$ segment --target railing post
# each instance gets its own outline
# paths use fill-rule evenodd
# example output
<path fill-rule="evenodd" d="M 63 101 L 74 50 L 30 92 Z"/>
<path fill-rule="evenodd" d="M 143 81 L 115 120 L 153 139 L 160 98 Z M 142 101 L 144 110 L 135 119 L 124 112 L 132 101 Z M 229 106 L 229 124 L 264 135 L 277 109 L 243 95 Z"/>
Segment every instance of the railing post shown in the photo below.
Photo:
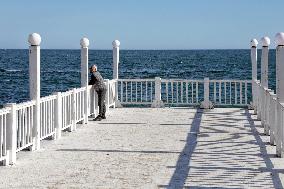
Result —
<path fill-rule="evenodd" d="M 265 135 L 269 135 L 271 132 L 271 126 L 269 122 L 270 120 L 269 121 L 269 116 L 271 109 L 270 98 L 271 92 L 274 92 L 270 89 L 266 89 L 265 91 L 264 89 L 264 96 L 263 100 L 264 98 L 263 107 L 264 107 L 263 110 L 264 110 L 263 113 L 263 117 L 261 121 L 262 124 L 264 128 L 264 133 Z"/>
<path fill-rule="evenodd" d="M 153 102 L 152 103 L 151 107 L 160 108 L 164 107 L 164 104 L 162 100 L 161 99 L 161 78 L 159 77 L 155 77 L 155 98 Z"/>
<path fill-rule="evenodd" d="M 205 109 L 209 109 L 213 107 L 212 104 L 209 99 L 209 91 L 210 93 L 209 88 L 209 78 L 204 78 L 204 100 L 201 104 L 201 108 Z"/>
<path fill-rule="evenodd" d="M 273 145 L 275 144 L 275 139 L 276 131 L 275 133 L 276 123 L 276 103 L 274 101 L 275 97 L 276 99 L 276 94 L 273 92 L 269 93 L 271 94 L 271 98 L 269 99 L 270 101 L 270 109 L 269 113 L 270 125 L 270 144 Z"/>
<path fill-rule="evenodd" d="M 109 99 L 110 94 L 109 96 L 110 92 L 110 84 L 109 79 L 105 79 L 107 91 L 106 92 L 105 102 L 106 108 L 106 112 L 110 111 L 109 110 L 110 98 Z"/>
<path fill-rule="evenodd" d="M 90 93 L 90 112 L 94 115 L 92 115 L 93 117 L 96 113 L 96 109 L 95 104 L 96 104 L 95 99 L 95 92 L 93 87 L 92 86 Z"/>
<path fill-rule="evenodd" d="M 122 107 L 122 106 L 119 100 L 118 99 L 118 83 L 117 81 L 119 77 L 117 76 L 119 76 L 118 72 L 119 60 L 119 50 L 120 42 L 118 40 L 114 40 L 112 43 L 113 47 L 113 79 L 116 80 L 115 89 L 115 103 L 114 107 Z"/>
<path fill-rule="evenodd" d="M 263 87 L 264 91 L 260 94 L 261 96 L 261 123 L 265 130 L 264 130 L 267 135 L 269 134 L 267 123 L 267 116 L 266 116 L 268 109 L 266 105 L 267 98 L 268 82 L 268 56 L 269 50 L 268 46 L 270 45 L 270 39 L 267 37 L 263 37 L 261 40 L 262 44 L 262 48 L 261 63 L 261 86 Z"/>
<path fill-rule="evenodd" d="M 269 51 L 270 39 L 268 37 L 264 37 L 261 39 L 262 43 L 262 48 L 261 65 L 261 83 L 264 88 L 268 88 L 268 59 Z"/>
<path fill-rule="evenodd" d="M 56 130 L 55 139 L 59 139 L 61 138 L 62 122 L 62 96 L 61 92 L 57 92 L 54 94 L 58 97 L 56 98 L 55 111 L 55 126 Z"/>
<path fill-rule="evenodd" d="M 76 118 L 76 115 L 78 110 L 77 109 L 78 107 L 76 105 L 76 88 L 73 88 L 72 97 L 72 125 L 70 129 L 69 127 L 69 131 L 75 131 L 76 129 L 76 123 L 77 125 L 76 120 L 77 122 Z"/>
<path fill-rule="evenodd" d="M 89 94 L 88 89 L 88 52 L 89 40 L 86 38 L 82 38 L 80 42 L 81 48 L 81 87 L 85 87 L 86 89 L 84 93 L 84 116 L 85 114 L 83 123 L 87 124 L 88 122 L 88 99 Z"/>
<path fill-rule="evenodd" d="M 16 116 L 16 104 L 14 103 L 8 103 L 10 104 L 6 104 L 5 107 L 10 108 L 11 108 L 11 112 L 7 115 L 7 153 L 9 161 L 9 164 L 15 164 L 16 162 L 16 156 L 17 142 L 17 138 L 16 121 L 17 117 Z"/>
<path fill-rule="evenodd" d="M 251 43 L 251 55 L 252 71 L 252 94 L 253 100 L 252 104 L 254 111 L 255 115 L 257 112 L 257 103 L 258 99 L 257 98 L 258 96 L 257 91 L 257 87 L 255 82 L 257 81 L 257 49 L 258 41 L 256 39 L 252 39 L 250 45 Z"/>
<path fill-rule="evenodd" d="M 32 150 L 36 150 L 40 149 L 40 48 L 41 38 L 39 34 L 35 33 L 29 35 L 28 42 L 30 43 L 29 52 L 29 89 L 30 99 L 35 101 L 36 102 L 35 109 L 33 116 L 33 126 L 34 124 L 33 131 L 33 143 Z"/>
<path fill-rule="evenodd" d="M 282 146 L 283 142 L 283 115 L 281 104 L 284 103 L 284 54 L 284 33 L 277 33 L 275 37 L 277 46 L 276 49 L 276 85 L 277 105 L 277 128 L 278 128 L 276 133 L 277 135 L 278 140 L 276 140 L 276 155 L 279 156 L 283 156 L 283 150 Z"/>

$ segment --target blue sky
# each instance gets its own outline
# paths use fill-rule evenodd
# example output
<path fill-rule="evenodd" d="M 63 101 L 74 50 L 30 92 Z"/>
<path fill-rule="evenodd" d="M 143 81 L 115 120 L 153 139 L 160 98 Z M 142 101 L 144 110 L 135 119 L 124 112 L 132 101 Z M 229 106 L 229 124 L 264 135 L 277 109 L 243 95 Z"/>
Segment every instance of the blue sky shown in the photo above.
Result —
<path fill-rule="evenodd" d="M 283 15 L 284 1 L 280 0 L 177 0 L 88 0 L 81 1 L 77 0 L 5 0 L 0 1 L 0 48 L 27 48 L 27 37 L 29 33 L 36 32 L 42 36 L 41 48 L 70 49 L 75 49 L 80 48 L 79 41 L 83 36 L 87 36 L 90 40 L 90 49 L 111 49 L 111 42 L 115 39 L 121 40 L 121 49 L 216 49 L 239 48 L 249 48 L 249 42 L 251 38 L 255 38 L 259 39 L 266 34 L 273 40 L 276 33 L 284 30 L 284 19 Z"/>

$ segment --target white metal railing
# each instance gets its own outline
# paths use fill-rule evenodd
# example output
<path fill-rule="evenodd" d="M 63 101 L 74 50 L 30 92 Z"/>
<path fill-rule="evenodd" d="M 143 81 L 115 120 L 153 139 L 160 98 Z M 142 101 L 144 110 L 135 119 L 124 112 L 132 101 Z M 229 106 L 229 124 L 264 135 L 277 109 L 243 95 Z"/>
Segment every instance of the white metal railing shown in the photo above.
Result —
<path fill-rule="evenodd" d="M 5 160 L 7 148 L 6 149 L 7 139 L 10 137 L 12 147 L 8 147 L 14 155 L 19 151 L 26 148 L 35 145 L 35 140 L 43 140 L 48 137 L 59 138 L 61 131 L 67 129 L 71 131 L 76 129 L 76 124 L 80 122 L 85 122 L 86 115 L 91 115 L 96 114 L 98 110 L 97 101 L 97 96 L 92 86 L 88 86 L 44 97 L 39 100 L 39 126 L 36 128 L 36 124 L 37 101 L 31 101 L 13 105 L 7 108 L 0 110 L 0 160 Z M 242 80 L 192 80 L 164 79 L 156 78 L 154 79 L 129 79 L 107 80 L 105 81 L 107 89 L 106 102 L 107 108 L 116 106 L 116 101 L 119 100 L 123 104 L 151 104 L 156 100 L 160 100 L 165 104 L 169 104 L 181 105 L 185 104 L 194 105 L 206 100 L 205 97 L 217 104 L 226 105 L 248 105 L 248 94 L 250 81 Z M 7 136 L 7 128 L 11 129 L 11 136 Z M 38 139 L 35 132 L 38 128 L 39 134 Z M 6 121 L 8 116 L 13 121 Z M 279 139 L 275 133 L 275 141 Z M 274 128 L 274 125 L 269 125 L 269 128 Z M 206 90 L 210 95 L 206 97 Z M 15 141 L 15 147 L 13 147 L 13 141 Z M 262 102 L 259 97 L 258 103 Z M 277 129 L 272 132 L 277 133 Z M 261 116 L 267 116 L 265 113 Z M 86 91 L 88 95 L 86 99 Z M 274 119 L 267 119 L 272 121 Z"/>
<path fill-rule="evenodd" d="M 32 148 L 38 139 L 39 141 L 51 136 L 54 138 L 60 138 L 62 131 L 67 129 L 71 131 L 76 129 L 76 123 L 85 122 L 85 118 L 90 115 L 96 114 L 98 110 L 97 101 L 97 96 L 92 86 L 77 88 L 72 90 L 40 98 L 38 106 L 39 110 L 39 118 L 36 118 L 37 106 L 37 101 L 30 101 L 18 104 L 10 104 L 7 107 L 0 110 L 0 161 L 6 162 L 9 156 L 7 155 L 10 150 L 12 155 L 9 163 L 16 162 L 16 153 L 28 147 Z M 116 80 L 106 80 L 107 90 L 106 102 L 107 108 L 115 106 L 116 86 Z M 39 119 L 39 126 L 36 128 L 36 120 Z M 7 146 L 9 140 L 12 146 Z M 37 135 L 37 130 L 39 131 L 39 135 Z"/>
<path fill-rule="evenodd" d="M 74 109 L 77 111 L 73 111 L 75 115 L 75 121 L 76 123 L 84 120 L 84 115 L 86 114 L 85 109 L 85 95 L 84 95 L 86 91 L 86 87 L 81 87 L 83 88 L 75 89 L 74 90 L 73 95 L 74 101 L 73 99 L 74 103 L 74 107 L 75 105 Z"/>
<path fill-rule="evenodd" d="M 41 140 L 55 134 L 55 108 L 57 95 L 52 95 L 50 96 L 44 97 L 40 99 L 40 138 Z"/>
<path fill-rule="evenodd" d="M 210 95 L 210 101 L 211 101 L 216 105 L 226 105 L 237 106 L 235 105 L 245 106 L 249 105 L 251 99 L 250 98 L 249 99 L 252 88 L 251 90 L 251 80 L 211 80 L 209 81 Z"/>
<path fill-rule="evenodd" d="M 117 81 L 115 80 L 106 80 L 105 85 L 106 83 L 107 89 L 106 100 L 106 104 L 107 108 L 111 107 L 115 107 L 116 97 L 116 87 Z"/>
<path fill-rule="evenodd" d="M 92 85 L 89 85 L 88 88 L 88 107 L 89 113 L 88 111 L 89 116 L 96 114 L 96 110 L 97 104 L 96 106 L 97 100 L 97 96 Z"/>
<path fill-rule="evenodd" d="M 284 140 L 283 134 L 284 130 L 283 131 L 284 119 L 284 104 L 279 102 L 276 97 L 276 95 L 273 90 L 263 87 L 259 81 L 255 80 L 254 82 L 253 80 L 253 98 L 254 102 L 253 104 L 255 112 L 256 114 L 257 112 L 257 117 L 261 120 L 261 124 L 264 128 L 264 134 L 269 135 L 270 135 L 270 144 L 275 145 L 276 145 L 276 152 L 277 156 L 281 156 L 282 155 Z"/>
<path fill-rule="evenodd" d="M 33 117 L 35 112 L 35 108 L 36 102 L 34 101 L 30 101 L 28 102 L 27 102 L 19 104 L 16 105 L 16 120 L 17 146 L 16 150 L 17 152 L 28 147 L 33 145 L 33 137 L 34 121 Z"/>
<path fill-rule="evenodd" d="M 72 120 L 72 110 L 73 112 L 72 103 L 72 95 L 73 91 L 71 90 L 72 91 L 63 92 L 62 95 L 62 124 L 62 128 L 60 129 L 64 130 L 71 127 L 73 123 Z"/>
<path fill-rule="evenodd" d="M 150 104 L 153 102 L 155 93 L 155 80 L 153 79 L 118 79 L 117 83 L 119 99 L 121 104 Z"/>
<path fill-rule="evenodd" d="M 6 162 L 8 157 L 7 150 L 7 113 L 8 115 L 11 111 L 11 109 L 9 108 L 5 108 L 0 110 L 0 161 L 4 161 Z"/>
<path fill-rule="evenodd" d="M 195 80 L 173 79 L 164 79 L 156 78 L 154 79 L 119 79 L 117 84 L 118 88 L 118 94 L 121 104 L 152 104 L 154 100 L 158 100 L 167 105 L 198 105 L 207 100 L 209 102 L 216 106 L 248 106 L 251 99 L 251 95 L 252 85 L 250 80 L 209 80 L 207 77 L 203 80 Z M 206 97 L 206 91 L 209 94 Z M 207 85 L 204 84 L 207 82 Z"/>
<path fill-rule="evenodd" d="M 180 104 L 178 105 L 184 104 L 195 105 L 200 103 L 204 99 L 202 95 L 203 95 L 203 90 L 204 80 L 191 80 L 171 79 L 162 79 L 161 82 L 161 97 L 162 101 L 166 104 Z"/>

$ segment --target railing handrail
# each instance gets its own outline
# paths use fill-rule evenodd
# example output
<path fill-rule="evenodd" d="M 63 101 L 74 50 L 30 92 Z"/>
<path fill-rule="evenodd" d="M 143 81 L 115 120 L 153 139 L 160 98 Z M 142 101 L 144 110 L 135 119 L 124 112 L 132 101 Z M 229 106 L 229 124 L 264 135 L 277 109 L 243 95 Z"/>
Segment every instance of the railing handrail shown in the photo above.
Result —
<path fill-rule="evenodd" d="M 223 79 L 225 80 L 221 79 L 212 79 L 214 80 L 209 80 L 209 82 L 239 82 L 252 83 L 252 81 L 250 80 L 242 80 L 236 79 L 238 80 L 232 79 Z"/>
<path fill-rule="evenodd" d="M 11 108 L 7 107 L 8 108 L 4 108 L 0 109 L 0 115 L 2 115 L 7 114 L 11 112 Z"/>
<path fill-rule="evenodd" d="M 30 100 L 32 101 L 21 102 L 23 103 L 16 104 L 16 110 L 25 109 L 23 108 L 30 107 L 36 105 L 36 101 L 34 100 Z"/>
<path fill-rule="evenodd" d="M 197 82 L 202 83 L 205 81 L 201 79 L 179 79 L 173 78 L 175 79 L 161 79 L 161 82 Z"/>
<path fill-rule="evenodd" d="M 51 95 L 44 97 L 40 98 L 40 101 L 41 103 L 52 100 L 54 100 L 58 97 L 55 95 Z"/>
<path fill-rule="evenodd" d="M 136 82 L 145 81 L 155 81 L 155 79 L 139 79 L 135 78 L 137 79 L 117 79 L 117 81 L 122 81 L 129 82 L 133 81 L 135 82 L 138 81 Z"/>
<path fill-rule="evenodd" d="M 73 90 L 69 90 L 69 91 L 62 92 L 62 97 L 68 96 L 72 94 L 73 92 Z"/>

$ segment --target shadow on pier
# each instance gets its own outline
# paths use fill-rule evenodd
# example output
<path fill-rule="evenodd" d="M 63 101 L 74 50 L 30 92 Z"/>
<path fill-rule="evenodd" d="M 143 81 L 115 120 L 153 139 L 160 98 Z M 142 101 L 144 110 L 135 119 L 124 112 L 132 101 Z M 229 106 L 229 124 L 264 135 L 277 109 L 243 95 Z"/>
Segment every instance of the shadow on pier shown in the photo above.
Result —
<path fill-rule="evenodd" d="M 219 188 L 223 189 L 232 188 L 269 188 L 272 186 L 275 188 L 283 188 L 279 173 L 284 173 L 284 169 L 275 169 L 273 164 L 270 158 L 275 158 L 275 154 L 268 154 L 260 132 L 256 129 L 261 126 L 255 124 L 252 114 L 245 109 L 242 117 L 235 117 L 236 112 L 232 111 L 227 113 L 205 112 L 202 110 L 198 110 L 194 118 L 183 149 L 180 153 L 177 162 L 175 166 L 167 166 L 168 169 L 175 169 L 167 185 L 157 185 L 161 188 L 174 189 L 188 188 L 193 189 Z M 228 135 L 221 139 L 212 140 L 218 135 Z M 205 113 L 207 118 L 202 119 Z M 211 120 L 216 121 L 213 124 Z M 230 127 L 235 131 L 231 131 Z M 201 132 L 199 131 L 201 127 Z"/>

